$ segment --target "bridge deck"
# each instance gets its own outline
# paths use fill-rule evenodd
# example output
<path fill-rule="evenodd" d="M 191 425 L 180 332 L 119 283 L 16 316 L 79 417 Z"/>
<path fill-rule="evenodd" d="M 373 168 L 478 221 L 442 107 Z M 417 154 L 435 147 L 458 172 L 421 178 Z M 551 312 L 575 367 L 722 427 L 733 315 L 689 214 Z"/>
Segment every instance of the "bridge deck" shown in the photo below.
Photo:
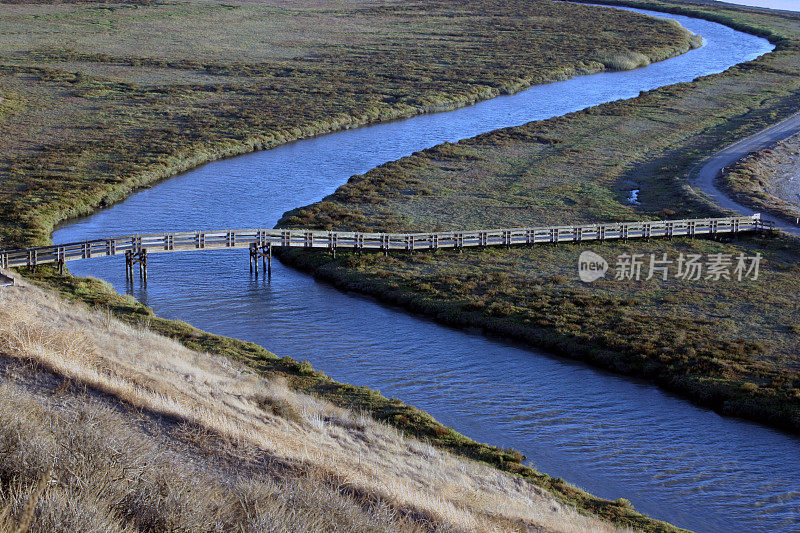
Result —
<path fill-rule="evenodd" d="M 605 223 L 578 225 L 422 233 L 369 233 L 336 231 L 253 229 L 180 232 L 135 235 L 117 238 L 99 239 L 27 249 L 0 251 L 0 267 L 34 266 L 43 264 L 143 252 L 153 253 L 258 247 L 292 247 L 312 249 L 370 249 L 387 251 L 402 250 L 406 251 L 488 246 L 504 246 L 637 238 L 730 234 L 772 229 L 772 223 L 753 217 L 737 217 Z"/>

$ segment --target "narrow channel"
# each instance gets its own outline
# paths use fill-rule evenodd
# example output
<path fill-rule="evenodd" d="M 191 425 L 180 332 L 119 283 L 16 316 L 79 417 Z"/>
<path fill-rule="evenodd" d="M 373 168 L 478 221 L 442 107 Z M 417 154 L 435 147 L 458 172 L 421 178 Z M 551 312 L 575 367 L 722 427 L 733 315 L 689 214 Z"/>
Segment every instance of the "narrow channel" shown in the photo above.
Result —
<path fill-rule="evenodd" d="M 800 466 L 785 459 L 800 456 L 800 438 L 698 408 L 650 385 L 480 335 L 450 329 L 356 295 L 341 292 L 296 271 L 275 264 L 271 281 L 250 276 L 246 251 L 155 255 L 151 257 L 148 287 L 127 287 L 120 258 L 70 263 L 73 274 L 107 279 L 119 292 L 130 292 L 165 317 L 183 320 L 209 331 L 255 342 L 281 355 L 309 361 L 335 379 L 374 388 L 431 412 L 439 420 L 480 441 L 522 450 L 535 467 L 608 499 L 628 498 L 639 511 L 695 531 L 797 531 L 800 526 Z M 214 163 L 176 177 L 93 216 L 64 225 L 53 234 L 55 243 L 145 232 L 222 228 L 272 227 L 284 211 L 319 200 L 355 174 L 444 141 L 455 141 L 488 131 L 560 115 L 613 100 L 631 98 L 644 91 L 714 73 L 769 52 L 773 47 L 765 40 L 711 22 L 679 16 L 645 12 L 675 20 L 706 39 L 705 46 L 681 56 L 634 71 L 596 74 L 541 86 L 462 109 L 336 133 Z"/>

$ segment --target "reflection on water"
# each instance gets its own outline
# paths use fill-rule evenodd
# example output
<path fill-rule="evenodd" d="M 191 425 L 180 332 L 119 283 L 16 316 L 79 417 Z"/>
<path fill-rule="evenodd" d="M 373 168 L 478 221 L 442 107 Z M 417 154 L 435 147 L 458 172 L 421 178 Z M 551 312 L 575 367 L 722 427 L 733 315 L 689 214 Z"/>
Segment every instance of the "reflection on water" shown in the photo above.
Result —
<path fill-rule="evenodd" d="M 702 531 L 788 531 L 800 529 L 800 471 L 790 459 L 800 457 L 800 440 L 780 433 L 694 407 L 651 386 L 499 341 L 442 327 L 355 295 L 343 293 L 276 263 L 271 281 L 249 275 L 247 251 L 150 256 L 150 282 L 145 290 L 137 284 L 133 293 L 163 316 L 185 320 L 203 329 L 256 342 L 279 354 L 307 360 L 336 379 L 371 387 L 414 404 L 477 440 L 522 450 L 535 466 L 603 497 L 630 499 L 639 510 L 682 526 Z M 454 111 L 337 133 L 205 166 L 135 195 L 122 204 L 58 229 L 53 238 L 57 242 L 152 231 L 272 226 L 285 210 L 316 201 L 355 174 L 443 141 L 454 141 L 490 130 L 554 116 L 722 70 L 771 50 L 768 42 L 713 23 L 672 16 L 707 40 L 706 46 L 682 56 L 632 72 L 604 73 L 547 85 Z M 70 263 L 73 273 L 101 277 L 126 290 L 121 258 Z"/>

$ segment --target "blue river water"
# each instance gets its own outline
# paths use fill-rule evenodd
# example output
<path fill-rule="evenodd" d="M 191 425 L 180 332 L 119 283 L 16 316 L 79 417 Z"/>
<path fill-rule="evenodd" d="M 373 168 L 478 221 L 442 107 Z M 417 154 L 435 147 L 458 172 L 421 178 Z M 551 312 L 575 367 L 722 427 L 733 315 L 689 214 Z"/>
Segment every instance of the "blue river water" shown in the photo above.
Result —
<path fill-rule="evenodd" d="M 482 335 L 450 329 L 355 294 L 345 293 L 276 263 L 271 280 L 249 274 L 247 251 L 151 255 L 149 284 L 127 286 L 120 257 L 70 263 L 72 273 L 105 278 L 121 292 L 130 292 L 165 317 L 184 320 L 205 330 L 256 342 L 280 355 L 308 361 L 337 380 L 369 386 L 431 412 L 439 420 L 480 441 L 521 450 L 537 468 L 606 498 L 626 497 L 642 512 L 696 531 L 800 531 L 800 439 L 752 423 L 724 417 L 692 405 L 653 386 Z M 654 14 L 677 20 L 706 39 L 703 48 L 635 71 L 596 74 L 540 86 L 457 110 L 340 132 L 206 165 L 136 194 L 123 203 L 60 227 L 54 234 L 55 243 L 148 232 L 273 226 L 284 211 L 322 199 L 353 175 L 424 148 L 497 129 L 564 114 L 609 101 L 634 97 L 640 92 L 721 71 L 771 51 L 769 42 L 714 23 L 680 16 Z"/>

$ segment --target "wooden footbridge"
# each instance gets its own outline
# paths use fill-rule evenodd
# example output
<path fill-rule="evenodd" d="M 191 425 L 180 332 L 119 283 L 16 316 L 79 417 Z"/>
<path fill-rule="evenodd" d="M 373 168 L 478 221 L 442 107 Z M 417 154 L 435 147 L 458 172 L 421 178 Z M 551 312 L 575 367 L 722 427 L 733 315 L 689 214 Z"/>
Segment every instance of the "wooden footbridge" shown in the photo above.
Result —
<path fill-rule="evenodd" d="M 246 248 L 250 249 L 250 268 L 258 273 L 258 261 L 261 257 L 264 271 L 271 272 L 272 248 L 277 247 L 285 248 L 328 249 L 335 257 L 336 249 L 381 251 L 387 254 L 392 251 L 416 251 L 474 247 L 532 245 L 546 243 L 563 243 L 620 239 L 687 236 L 735 234 L 773 229 L 773 223 L 755 216 L 737 217 L 603 223 L 579 225 L 420 233 L 373 233 L 292 229 L 255 229 L 179 232 L 135 235 L 16 250 L 0 250 L 0 267 L 4 268 L 21 266 L 33 269 L 42 264 L 57 264 L 62 270 L 66 261 L 121 255 L 126 259 L 126 277 L 132 280 L 134 265 L 138 264 L 141 276 L 146 280 L 148 255 L 154 253 Z"/>

